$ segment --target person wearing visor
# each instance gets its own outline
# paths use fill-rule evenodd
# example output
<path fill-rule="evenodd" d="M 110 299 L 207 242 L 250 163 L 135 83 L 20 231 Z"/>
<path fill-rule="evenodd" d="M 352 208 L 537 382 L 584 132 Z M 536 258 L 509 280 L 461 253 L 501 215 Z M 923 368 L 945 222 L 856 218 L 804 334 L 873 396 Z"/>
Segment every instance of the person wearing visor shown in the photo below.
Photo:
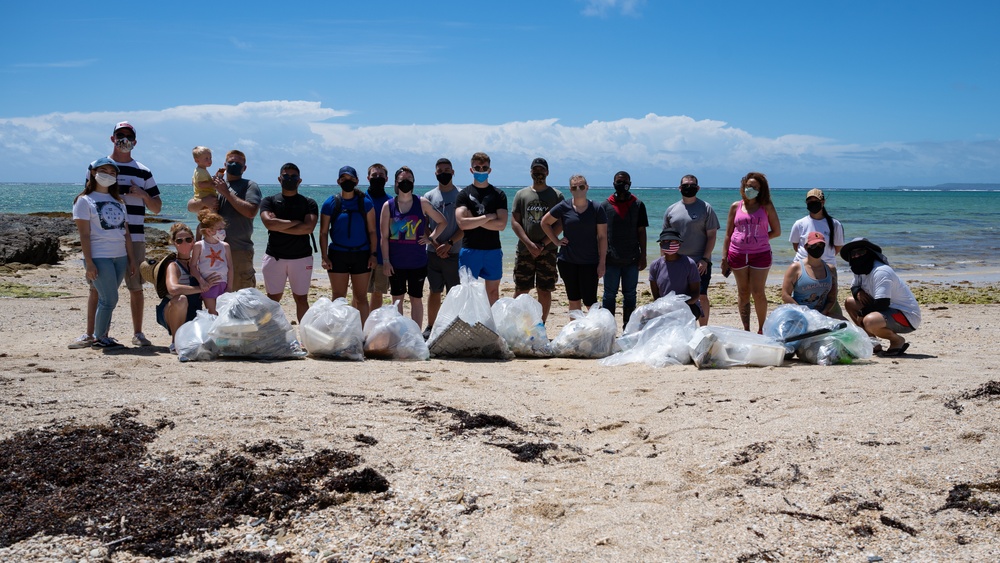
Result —
<path fill-rule="evenodd" d="M 683 241 L 678 231 L 674 229 L 668 228 L 662 230 L 658 238 L 660 249 L 660 257 L 649 266 L 649 279 L 650 289 L 654 300 L 672 292 L 677 295 L 684 295 L 688 297 L 686 302 L 695 318 L 700 319 L 703 315 L 700 304 L 699 296 L 701 283 L 701 276 L 697 264 L 691 257 L 680 254 Z"/>
<path fill-rule="evenodd" d="M 865 238 L 855 238 L 841 249 L 841 257 L 849 262 L 854 278 L 851 288 L 852 296 L 845 299 L 844 308 L 853 322 L 864 329 L 872 337 L 888 340 L 889 347 L 883 351 L 881 345 L 874 346 L 874 352 L 889 356 L 901 356 L 910 346 L 901 335 L 911 333 L 919 327 L 921 320 L 921 312 L 915 296 L 889 265 L 887 259 L 882 253 L 881 248 Z"/>
<path fill-rule="evenodd" d="M 826 238 L 822 233 L 814 231 L 806 235 L 803 247 L 808 256 L 802 261 L 794 261 L 785 272 L 782 285 L 781 296 L 784 303 L 803 305 L 829 316 L 835 316 L 833 310 L 837 308 L 837 283 L 836 270 L 823 261 L 827 247 Z"/>

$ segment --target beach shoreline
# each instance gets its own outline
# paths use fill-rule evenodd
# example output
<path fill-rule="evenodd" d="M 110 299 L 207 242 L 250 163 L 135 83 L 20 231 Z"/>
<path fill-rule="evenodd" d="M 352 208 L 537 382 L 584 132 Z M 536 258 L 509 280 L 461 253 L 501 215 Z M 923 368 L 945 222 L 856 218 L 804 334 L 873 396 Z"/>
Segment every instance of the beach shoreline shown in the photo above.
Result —
<path fill-rule="evenodd" d="M 0 275 L 1 282 L 59 294 L 52 297 L 4 298 L 0 337 L 0 395 L 4 402 L 0 439 L 12 440 L 25 431 L 55 430 L 74 425 L 107 425 L 122 412 L 157 430 L 141 467 L 164 467 L 164 455 L 206 470 L 221 452 L 244 455 L 266 446 L 282 453 L 253 459 L 260 468 L 280 467 L 329 448 L 352 453 L 390 484 L 382 493 L 348 493 L 328 507 L 305 506 L 285 517 L 246 515 L 221 528 L 199 531 L 214 542 L 173 559 L 192 561 L 234 553 L 289 556 L 289 561 L 450 560 L 769 560 L 854 560 L 863 556 L 912 561 L 996 559 L 996 515 L 947 504 L 957 486 L 994 483 L 1000 474 L 1000 460 L 989 454 L 1000 447 L 1000 411 L 993 395 L 975 393 L 998 379 L 999 305 L 924 303 L 923 325 L 907 337 L 912 344 L 908 355 L 827 367 L 792 362 L 781 367 L 699 370 L 690 365 L 655 369 L 639 363 L 612 369 L 595 361 L 556 358 L 491 361 L 433 359 L 421 362 L 293 360 L 274 362 L 239 360 L 181 363 L 165 349 L 170 338 L 152 319 L 156 298 L 146 285 L 145 327 L 154 347 L 68 350 L 65 345 L 83 329 L 87 289 L 79 268 L 69 262 Z M 158 558 L 137 554 L 134 538 L 110 547 L 106 544 L 140 533 L 127 522 L 103 537 L 44 531 L 0 548 L 0 560 L 101 560 L 116 546 L 111 561 L 150 561 Z M 720 288 L 711 324 L 736 328 L 740 322 L 734 306 L 721 304 L 729 293 Z M 112 336 L 131 334 L 125 290 L 112 322 Z M 551 338 L 568 319 L 564 294 L 558 294 L 548 326 Z M 281 303 L 287 318 L 294 318 L 294 306 L 287 294 Z M 487 422 L 484 426 L 456 426 L 459 419 Z M 507 448 L 538 454 L 522 461 Z M 313 296 L 327 295 L 327 284 L 315 283 Z M 973 286 L 995 297 L 996 286 Z M 996 499 L 973 488 L 972 498 Z"/>

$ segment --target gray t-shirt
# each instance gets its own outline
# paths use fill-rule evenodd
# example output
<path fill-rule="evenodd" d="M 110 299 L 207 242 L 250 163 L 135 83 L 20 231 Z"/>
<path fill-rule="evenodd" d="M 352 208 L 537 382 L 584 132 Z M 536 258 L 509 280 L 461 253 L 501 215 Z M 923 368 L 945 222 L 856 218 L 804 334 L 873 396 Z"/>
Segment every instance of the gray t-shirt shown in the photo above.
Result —
<path fill-rule="evenodd" d="M 226 220 L 226 239 L 232 250 L 245 251 L 254 249 L 252 239 L 254 217 L 245 217 L 224 198 L 220 196 L 218 213 Z M 259 206 L 261 202 L 261 193 L 257 182 L 241 178 L 228 183 L 231 193 L 253 205 Z"/>
<path fill-rule="evenodd" d="M 450 238 L 458 229 L 455 213 L 456 209 L 456 201 L 460 191 L 458 187 L 446 192 L 442 192 L 437 186 L 423 196 L 434 208 L 445 216 L 447 225 L 439 240 L 443 242 Z M 437 224 L 429 215 L 427 218 L 427 233 L 428 235 L 436 228 Z M 449 254 L 457 255 L 462 247 L 462 241 L 460 240 L 450 248 Z M 429 243 L 427 246 L 427 252 L 435 252 L 435 247 Z"/>
<path fill-rule="evenodd" d="M 518 214 L 521 219 L 521 224 L 530 240 L 536 243 L 542 243 L 549 246 L 554 246 L 548 239 L 541 227 L 541 220 L 548 211 L 559 202 L 564 200 L 564 194 L 547 185 L 543 191 L 537 192 L 531 187 L 523 188 L 516 193 L 513 204 L 513 212 Z M 519 249 L 523 250 L 523 244 L 519 239 L 518 244 Z"/>
<path fill-rule="evenodd" d="M 693 258 L 697 261 L 703 257 L 707 241 L 707 231 L 720 229 L 720 224 L 718 218 L 711 205 L 701 199 L 697 199 L 689 205 L 680 200 L 668 207 L 664 216 L 663 225 L 664 229 L 669 227 L 677 230 L 683 240 L 679 253 Z"/>

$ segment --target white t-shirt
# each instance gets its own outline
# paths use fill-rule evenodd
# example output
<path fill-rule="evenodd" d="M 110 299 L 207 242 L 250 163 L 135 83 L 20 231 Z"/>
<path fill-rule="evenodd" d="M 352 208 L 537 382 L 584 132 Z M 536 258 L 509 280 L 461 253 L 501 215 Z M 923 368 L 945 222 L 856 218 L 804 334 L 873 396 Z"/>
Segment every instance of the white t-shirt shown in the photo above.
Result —
<path fill-rule="evenodd" d="M 826 263 L 836 265 L 837 254 L 834 247 L 841 247 L 845 244 L 843 225 L 837 220 L 833 218 L 833 223 L 835 232 L 832 238 L 826 218 L 814 219 L 808 215 L 794 222 L 790 232 L 789 243 L 798 244 L 795 260 L 801 261 L 807 258 L 805 246 L 809 232 L 818 232 L 823 234 L 827 242 L 822 259 Z M 834 244 L 829 244 L 832 239 Z"/>
<path fill-rule="evenodd" d="M 127 256 L 126 243 L 127 214 L 125 205 L 107 194 L 93 192 L 79 197 L 74 204 L 72 214 L 74 220 L 85 220 L 90 222 L 91 258 L 112 258 Z"/>
<path fill-rule="evenodd" d="M 903 312 L 913 328 L 917 329 L 921 321 L 921 314 L 917 300 L 909 288 L 898 276 L 891 267 L 877 260 L 873 269 L 868 275 L 861 276 L 855 275 L 852 287 L 859 286 L 874 299 L 890 298 L 890 307 Z"/>

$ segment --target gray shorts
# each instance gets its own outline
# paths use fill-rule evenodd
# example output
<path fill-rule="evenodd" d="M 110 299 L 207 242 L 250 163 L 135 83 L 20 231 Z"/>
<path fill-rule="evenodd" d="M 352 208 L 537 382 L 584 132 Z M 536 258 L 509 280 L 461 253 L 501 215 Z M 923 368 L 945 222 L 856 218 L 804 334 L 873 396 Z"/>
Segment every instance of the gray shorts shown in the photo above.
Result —
<path fill-rule="evenodd" d="M 879 312 L 885 320 L 887 327 L 896 334 L 905 334 L 913 332 L 915 330 L 910 324 L 904 313 L 897 309 L 891 308 Z"/>
<path fill-rule="evenodd" d="M 430 293 L 443 293 L 446 287 L 449 291 L 454 287 L 460 284 L 458 254 L 449 254 L 447 258 L 442 258 L 433 252 L 428 252 L 427 279 Z"/>

